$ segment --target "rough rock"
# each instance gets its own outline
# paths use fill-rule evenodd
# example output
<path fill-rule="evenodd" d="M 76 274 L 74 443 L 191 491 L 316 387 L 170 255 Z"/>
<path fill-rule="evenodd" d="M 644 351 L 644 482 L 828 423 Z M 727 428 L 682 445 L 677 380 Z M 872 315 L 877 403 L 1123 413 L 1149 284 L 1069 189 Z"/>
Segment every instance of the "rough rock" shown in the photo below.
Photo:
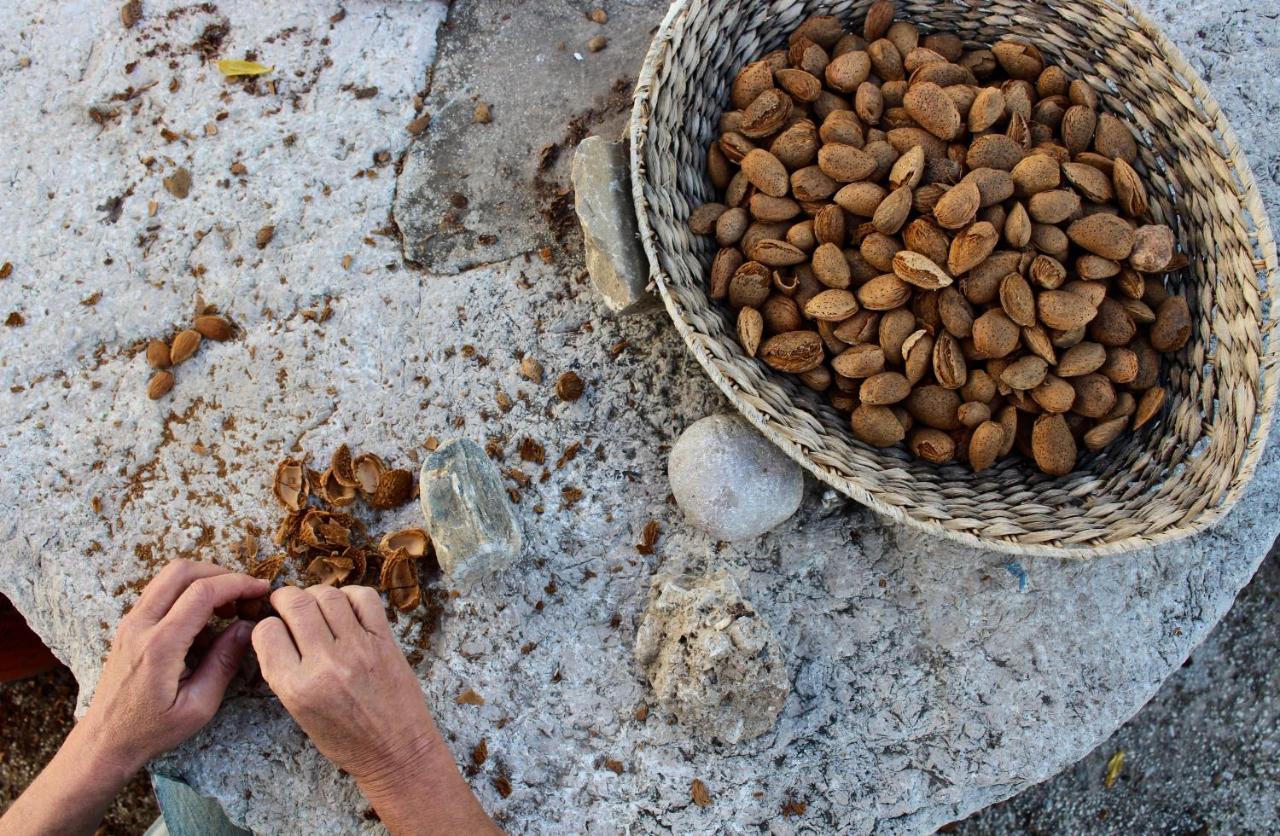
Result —
<path fill-rule="evenodd" d="M 760 614 L 743 597 L 737 584 L 727 571 L 701 576 L 658 574 L 652 582 L 650 598 L 636 637 L 635 656 L 644 669 L 660 704 L 678 717 L 689 732 L 703 738 L 733 744 L 763 735 L 772 729 L 790 691 L 785 660 L 773 632 Z"/>
<path fill-rule="evenodd" d="M 738 414 L 711 415 L 692 424 L 683 432 L 671 450 L 668 466 L 668 475 L 673 495 L 689 522 L 705 531 L 717 540 L 737 541 L 755 538 L 784 522 L 796 512 L 803 497 L 803 470 Z"/>
<path fill-rule="evenodd" d="M 500 572 L 512 563 L 520 553 L 522 542 L 519 524 L 497 469 L 478 444 L 465 437 L 446 442 L 428 456 L 422 467 L 419 482 L 420 502 L 436 556 L 442 571 L 452 585 L 466 589 Z"/>
<path fill-rule="evenodd" d="M 0 63 L 5 131 L 0 259 L 14 268 L 0 283 L 0 313 L 19 311 L 27 324 L 0 329 L 1 589 L 93 694 L 113 627 L 145 581 L 170 557 L 201 557 L 240 566 L 233 554 L 247 527 L 270 530 L 270 473 L 291 452 L 350 446 L 420 465 L 427 439 L 465 436 L 498 454 L 531 559 L 494 580 L 494 596 L 441 597 L 435 622 L 413 612 L 394 624 L 454 756 L 465 764 L 482 738 L 490 755 L 469 780 L 483 803 L 510 832 L 925 832 L 1040 781 L 1085 755 L 1139 709 L 1223 615 L 1280 532 L 1280 457 L 1272 444 L 1242 502 L 1212 532 L 1148 551 L 1095 561 L 1016 560 L 919 536 L 852 504 L 828 506 L 812 495 L 796 515 L 761 538 L 715 552 L 785 647 L 793 689 L 773 733 L 731 747 L 703 742 L 660 711 L 641 712 L 649 690 L 631 649 L 657 564 L 717 548 L 668 502 L 667 453 L 681 427 L 727 406 L 664 317 L 607 317 L 577 257 L 515 257 L 449 277 L 411 269 L 388 217 L 395 191 L 447 190 L 396 172 L 430 67 L 442 4 L 312 0 L 274 6 L 239 0 L 208 6 L 149 0 L 142 21 L 126 31 L 113 6 L 18 0 L 6 8 L 13 57 Z M 258 832 L 363 833 L 379 830 L 352 781 L 323 759 L 249 670 L 207 730 L 155 766 L 222 802 L 233 820 Z M 1159 0 L 1157 18 L 1217 91 L 1276 219 L 1279 86 L 1272 77 L 1280 38 L 1264 8 Z M 157 402 L 146 400 L 145 341 L 189 324 L 196 293 L 232 316 L 239 336 L 206 346 L 179 368 L 174 392 Z M 486 64 L 483 78 L 513 80 L 469 93 L 492 101 L 494 122 L 459 130 L 459 143 L 487 141 L 532 85 L 556 90 L 558 63 L 502 61 L 482 50 L 444 58 L 437 80 Z M 537 3 L 540 18 L 510 35 L 542 55 L 581 26 L 581 6 Z M 479 211 L 466 222 L 480 234 L 544 241 L 550 222 Z M 571 404 L 520 376 L 519 351 L 543 362 L 548 382 L 573 369 L 589 384 Z M 274 83 L 223 80 L 206 58 L 248 54 L 281 68 Z M 601 30 L 634 68 L 665 0 L 645 20 Z M 379 531 L 421 523 L 413 506 L 380 514 Z M 192 173 L 188 198 L 172 198 L 161 182 L 180 166 Z M 524 180 L 495 177 L 512 201 L 541 205 Z M 548 113 L 510 130 L 569 132 Z M 637 550 L 651 521 L 662 531 L 649 555 Z M 692 779 L 705 783 L 712 804 L 690 804 Z M 508 2 L 458 3 L 500 18 Z M 486 698 L 479 707 L 454 701 L 469 687 Z M 258 251 L 254 233 L 270 223 L 275 237 Z M 96 102 L 118 113 L 99 122 L 87 110 Z M 471 38 L 460 15 L 450 38 Z"/>
<path fill-rule="evenodd" d="M 575 153 L 572 170 L 576 210 L 582 229 L 586 268 L 594 285 L 608 307 L 618 314 L 638 313 L 657 308 L 657 297 L 647 291 L 649 264 L 640 244 L 630 184 L 628 142 L 593 136 L 582 140 Z"/>

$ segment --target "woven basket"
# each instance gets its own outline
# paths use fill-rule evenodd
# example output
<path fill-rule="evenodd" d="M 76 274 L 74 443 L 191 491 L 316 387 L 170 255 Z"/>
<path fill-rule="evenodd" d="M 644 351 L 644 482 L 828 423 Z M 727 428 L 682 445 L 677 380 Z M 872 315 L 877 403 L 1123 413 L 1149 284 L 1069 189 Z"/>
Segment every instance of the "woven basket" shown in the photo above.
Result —
<path fill-rule="evenodd" d="M 742 353 L 727 312 L 709 300 L 703 288 L 715 242 L 691 233 L 685 221 L 693 207 L 717 197 L 705 174 L 705 156 L 734 77 L 744 64 L 781 45 L 797 23 L 812 14 L 836 14 L 858 32 L 870 1 L 765 0 L 676 0 L 653 40 L 638 83 L 630 126 L 632 187 L 643 245 L 664 304 L 694 355 L 738 410 L 784 451 L 825 483 L 882 514 L 952 540 L 1018 554 L 1081 557 L 1122 552 L 1191 535 L 1219 519 L 1244 491 L 1265 444 L 1276 394 L 1278 347 L 1273 323 L 1278 261 L 1267 217 L 1235 135 L 1205 85 L 1148 18 L 1124 0 L 1004 0 L 899 3 L 896 17 L 988 46 L 1007 34 L 1030 40 L 1073 78 L 1083 79 L 1098 92 L 1101 105 L 1141 129 L 1139 170 L 1146 179 L 1154 221 L 1172 226 L 1191 265 L 1170 279 L 1173 291 L 1186 295 L 1196 324 L 1184 349 L 1165 359 L 1163 375 L 1169 395 L 1162 417 L 1097 454 L 1082 455 L 1073 474 L 1048 478 L 1016 456 L 976 475 L 959 465 L 937 466 L 913 458 L 902 449 L 874 449 L 853 438 L 844 419 L 815 394 Z"/>

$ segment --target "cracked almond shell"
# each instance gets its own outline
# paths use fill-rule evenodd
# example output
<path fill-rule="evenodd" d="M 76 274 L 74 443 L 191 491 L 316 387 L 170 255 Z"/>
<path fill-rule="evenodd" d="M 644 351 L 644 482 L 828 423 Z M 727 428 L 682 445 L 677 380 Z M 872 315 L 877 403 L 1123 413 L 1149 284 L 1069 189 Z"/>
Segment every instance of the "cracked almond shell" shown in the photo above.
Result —
<path fill-rule="evenodd" d="M 400 469 L 391 469 L 383 472 L 375 490 L 367 499 L 368 503 L 373 507 L 379 509 L 387 509 L 400 506 L 413 497 L 413 479 L 411 474 L 408 470 Z"/>
<path fill-rule="evenodd" d="M 286 459 L 278 464 L 274 479 L 273 490 L 276 497 L 285 507 L 293 511 L 300 510 L 306 503 L 310 488 L 308 473 L 304 462 L 296 459 Z"/>
<path fill-rule="evenodd" d="M 382 590 L 387 593 L 389 603 L 399 611 L 407 612 L 416 608 L 420 601 L 420 589 L 415 559 L 402 550 L 394 553 L 384 561 L 378 582 Z"/>
<path fill-rule="evenodd" d="M 386 469 L 382 461 L 377 455 L 370 453 L 363 453 L 353 461 L 353 474 L 359 489 L 365 495 L 372 495 L 377 489 L 383 474 Z"/>
<path fill-rule="evenodd" d="M 337 586 L 350 576 L 354 568 L 353 561 L 345 556 L 335 555 L 321 555 L 312 560 L 307 567 L 306 572 L 310 580 L 317 585 Z"/>
<path fill-rule="evenodd" d="M 416 528 L 410 528 L 387 533 L 381 539 L 379 543 L 379 551 L 384 557 L 389 558 L 399 551 L 403 551 L 411 557 L 421 557 L 426 554 L 430 541 L 429 535 L 422 529 Z"/>

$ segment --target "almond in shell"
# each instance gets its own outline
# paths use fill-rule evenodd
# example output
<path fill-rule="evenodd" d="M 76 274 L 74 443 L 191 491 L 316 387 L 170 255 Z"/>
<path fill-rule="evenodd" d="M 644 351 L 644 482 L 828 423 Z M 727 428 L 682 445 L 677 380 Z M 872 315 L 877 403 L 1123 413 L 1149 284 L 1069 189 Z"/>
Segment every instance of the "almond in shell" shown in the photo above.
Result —
<path fill-rule="evenodd" d="M 810 371 L 822 363 L 824 357 L 822 339 L 815 331 L 789 331 L 767 339 L 759 350 L 759 354 L 766 364 L 777 371 L 799 373 Z"/>
<path fill-rule="evenodd" d="M 948 229 L 960 229 L 972 222 L 980 206 L 981 198 L 978 188 L 972 181 L 962 181 L 941 196 L 933 209 L 934 217 L 939 226 Z"/>
<path fill-rule="evenodd" d="M 1074 437 L 1064 417 L 1059 414 L 1046 414 L 1037 418 L 1033 425 L 1031 439 L 1031 448 L 1034 460 L 1041 471 L 1049 475 L 1060 476 L 1067 474 L 1074 468 L 1077 455 L 1077 449 Z"/>
<path fill-rule="evenodd" d="M 937 290 L 951 285 L 953 280 L 949 274 L 925 255 L 909 250 L 901 250 L 893 256 L 892 262 L 893 274 L 903 282 L 925 290 Z"/>
<path fill-rule="evenodd" d="M 900 421 L 889 407 L 866 404 L 860 404 L 853 412 L 851 418 L 851 429 L 856 438 L 874 447 L 888 447 L 902 441 L 905 436 L 905 431 Z"/>

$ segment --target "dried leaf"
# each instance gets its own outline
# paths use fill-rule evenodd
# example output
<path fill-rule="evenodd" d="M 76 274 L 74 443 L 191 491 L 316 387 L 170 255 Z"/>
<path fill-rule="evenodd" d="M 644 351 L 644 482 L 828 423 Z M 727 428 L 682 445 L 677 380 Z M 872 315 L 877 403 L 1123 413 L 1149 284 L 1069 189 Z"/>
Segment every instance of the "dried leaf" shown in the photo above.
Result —
<path fill-rule="evenodd" d="M 1114 784 L 1118 778 L 1123 768 L 1125 761 L 1125 751 L 1119 750 L 1108 760 L 1104 782 L 1106 788 L 1110 789 Z"/>
<path fill-rule="evenodd" d="M 254 61 L 250 61 L 234 59 L 224 59 L 216 62 L 217 69 L 226 77 L 255 76 L 267 74 L 274 71 L 274 66 L 266 66 Z"/>

